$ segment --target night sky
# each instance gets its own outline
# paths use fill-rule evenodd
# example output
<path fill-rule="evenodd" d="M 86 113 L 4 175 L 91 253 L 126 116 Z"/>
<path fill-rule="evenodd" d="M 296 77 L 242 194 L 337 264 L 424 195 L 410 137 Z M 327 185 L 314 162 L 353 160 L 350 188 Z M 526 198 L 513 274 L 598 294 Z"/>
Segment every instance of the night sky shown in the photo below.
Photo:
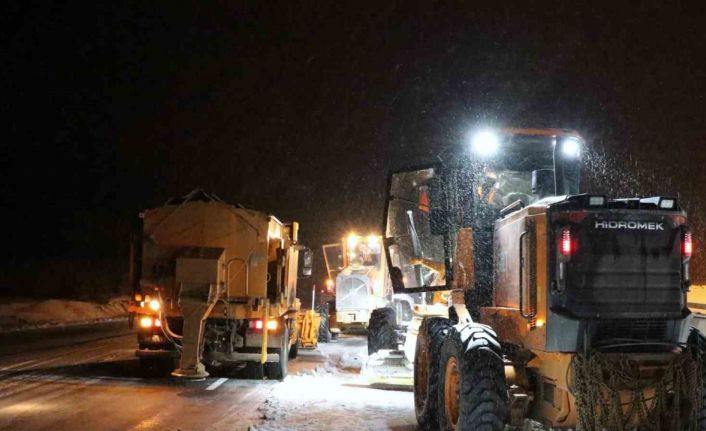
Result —
<path fill-rule="evenodd" d="M 302 223 L 302 240 L 316 248 L 353 228 L 363 233 L 380 230 L 387 170 L 423 162 L 462 149 L 468 131 L 482 125 L 574 128 L 589 142 L 585 185 L 612 194 L 681 194 L 697 231 L 697 246 L 703 241 L 701 184 L 706 184 L 704 169 L 706 136 L 706 15 L 703 8 L 646 2 L 620 8 L 569 4 L 487 6 L 494 2 L 354 2 L 306 3 L 266 1 L 177 4 L 173 2 L 83 2 L 13 1 L 4 3 L 0 29 L 3 136 L 2 153 L 3 265 L 11 269 L 29 262 L 87 259 L 126 261 L 128 237 L 140 210 L 162 204 L 169 196 L 182 195 L 199 186 L 225 199 Z"/>

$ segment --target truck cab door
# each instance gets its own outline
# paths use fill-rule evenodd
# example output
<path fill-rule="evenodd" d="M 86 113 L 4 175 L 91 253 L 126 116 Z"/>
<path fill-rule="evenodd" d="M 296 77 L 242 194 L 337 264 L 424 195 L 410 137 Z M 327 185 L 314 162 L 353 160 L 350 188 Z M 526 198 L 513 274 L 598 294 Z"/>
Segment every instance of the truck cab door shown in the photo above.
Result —
<path fill-rule="evenodd" d="M 327 244 L 323 245 L 322 247 L 327 273 L 328 279 L 335 283 L 337 275 L 342 271 L 345 266 L 343 251 L 340 241 L 339 243 Z"/>
<path fill-rule="evenodd" d="M 394 172 L 389 176 L 384 223 L 384 244 L 390 277 L 395 293 L 425 292 L 448 289 L 449 262 L 447 250 L 447 236 L 445 226 L 445 207 L 438 167 L 429 166 L 410 170 Z"/>

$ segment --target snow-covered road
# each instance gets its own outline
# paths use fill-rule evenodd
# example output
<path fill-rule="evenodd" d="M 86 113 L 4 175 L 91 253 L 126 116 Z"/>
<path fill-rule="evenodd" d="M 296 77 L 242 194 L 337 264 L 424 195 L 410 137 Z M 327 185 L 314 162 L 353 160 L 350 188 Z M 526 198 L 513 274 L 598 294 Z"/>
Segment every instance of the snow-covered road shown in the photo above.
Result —
<path fill-rule="evenodd" d="M 412 392 L 371 388 L 359 374 L 362 363 L 365 359 L 367 346 L 365 339 L 358 337 L 345 337 L 328 344 L 322 344 L 317 351 L 303 352 L 300 357 L 302 369 L 279 384 L 274 386 L 265 403 L 260 408 L 263 418 L 262 422 L 251 429 L 260 431 L 289 430 L 334 430 L 416 430 Z M 317 364 L 313 368 L 305 364 Z"/>
<path fill-rule="evenodd" d="M 243 431 L 250 430 L 416 430 L 412 392 L 374 389 L 359 377 L 359 368 L 366 356 L 366 340 L 362 337 L 346 337 L 328 344 L 323 344 L 315 351 L 301 350 L 299 358 L 290 362 L 290 374 L 283 382 L 240 379 L 237 375 L 214 375 L 201 382 L 186 382 L 163 375 L 145 375 L 139 368 L 134 352 L 136 342 L 134 333 L 87 341 L 77 339 L 73 345 L 0 356 L 0 430 L 36 430 L 41 429 L 64 430 L 181 430 Z"/>

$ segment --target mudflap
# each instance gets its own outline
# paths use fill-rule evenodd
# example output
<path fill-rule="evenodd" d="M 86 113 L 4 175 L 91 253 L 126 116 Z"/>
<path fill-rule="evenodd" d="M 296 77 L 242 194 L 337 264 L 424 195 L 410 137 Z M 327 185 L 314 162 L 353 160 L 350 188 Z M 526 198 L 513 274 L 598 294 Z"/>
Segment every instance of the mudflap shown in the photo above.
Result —
<path fill-rule="evenodd" d="M 405 353 L 400 350 L 380 350 L 368 357 L 361 370 L 361 375 L 371 386 L 387 386 L 404 387 L 412 390 L 414 377 L 413 368 L 414 364 L 406 358 Z"/>

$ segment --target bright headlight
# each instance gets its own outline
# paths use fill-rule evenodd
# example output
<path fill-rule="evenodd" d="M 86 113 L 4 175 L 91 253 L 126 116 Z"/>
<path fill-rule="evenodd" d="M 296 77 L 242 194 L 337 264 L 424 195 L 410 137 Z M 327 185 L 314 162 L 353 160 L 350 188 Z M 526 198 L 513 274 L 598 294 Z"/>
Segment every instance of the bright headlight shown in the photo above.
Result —
<path fill-rule="evenodd" d="M 358 235 L 354 233 L 350 233 L 347 238 L 347 244 L 349 248 L 350 249 L 351 249 L 355 248 L 358 243 L 359 239 Z"/>
<path fill-rule="evenodd" d="M 153 319 L 151 317 L 147 316 L 140 318 L 140 326 L 143 328 L 148 328 L 152 327 L 153 323 Z"/>
<path fill-rule="evenodd" d="M 567 138 L 562 141 L 562 154 L 566 157 L 571 158 L 575 158 L 579 156 L 580 152 L 580 145 L 579 141 L 575 138 Z"/>
<path fill-rule="evenodd" d="M 471 146 L 474 153 L 479 156 L 484 157 L 489 157 L 497 153 L 499 146 L 499 139 L 497 135 L 490 131 L 482 131 L 477 133 L 472 137 Z"/>
<path fill-rule="evenodd" d="M 149 307 L 153 310 L 158 312 L 161 307 L 161 305 L 158 299 L 153 299 L 149 302 Z"/>

